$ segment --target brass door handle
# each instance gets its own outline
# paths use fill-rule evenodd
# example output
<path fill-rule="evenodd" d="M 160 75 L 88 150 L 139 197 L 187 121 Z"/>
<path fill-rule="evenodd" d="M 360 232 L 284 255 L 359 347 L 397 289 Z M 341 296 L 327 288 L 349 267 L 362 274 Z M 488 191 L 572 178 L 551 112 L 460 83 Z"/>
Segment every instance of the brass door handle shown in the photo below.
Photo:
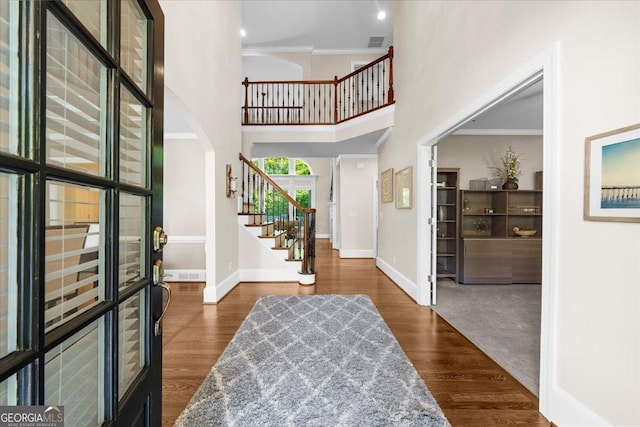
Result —
<path fill-rule="evenodd" d="M 171 301 L 171 288 L 166 284 L 161 282 L 156 285 L 162 288 L 162 290 L 167 292 L 167 298 L 166 303 L 163 304 L 163 308 L 161 313 L 158 319 L 154 323 L 154 335 L 158 337 L 161 333 L 161 322 L 166 313 L 168 308 Z"/>

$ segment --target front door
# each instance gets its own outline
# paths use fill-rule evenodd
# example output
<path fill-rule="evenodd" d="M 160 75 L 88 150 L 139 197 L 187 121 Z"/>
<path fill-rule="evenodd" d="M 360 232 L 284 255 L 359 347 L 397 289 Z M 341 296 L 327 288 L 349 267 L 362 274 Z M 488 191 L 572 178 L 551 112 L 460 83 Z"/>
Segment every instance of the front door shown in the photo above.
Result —
<path fill-rule="evenodd" d="M 154 329 L 162 308 L 162 289 L 154 285 L 152 267 L 161 257 L 160 247 L 154 251 L 152 229 L 162 224 L 163 15 L 156 0 L 84 1 L 0 0 L 0 405 L 17 406 L 38 405 L 63 407 L 65 426 L 90 426 L 97 425 L 140 426 L 161 424 L 161 330 Z"/>

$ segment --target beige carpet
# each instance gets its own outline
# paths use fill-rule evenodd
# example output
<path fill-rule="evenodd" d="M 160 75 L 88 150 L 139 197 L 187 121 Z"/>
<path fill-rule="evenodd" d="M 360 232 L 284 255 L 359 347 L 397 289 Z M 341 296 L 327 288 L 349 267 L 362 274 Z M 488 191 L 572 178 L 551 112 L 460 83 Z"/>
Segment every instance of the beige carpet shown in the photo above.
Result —
<path fill-rule="evenodd" d="M 459 331 L 533 393 L 538 397 L 539 381 L 540 330 L 541 308 L 541 285 L 464 285 L 458 284 L 448 279 L 438 281 L 438 295 L 437 304 L 431 308 Z"/>

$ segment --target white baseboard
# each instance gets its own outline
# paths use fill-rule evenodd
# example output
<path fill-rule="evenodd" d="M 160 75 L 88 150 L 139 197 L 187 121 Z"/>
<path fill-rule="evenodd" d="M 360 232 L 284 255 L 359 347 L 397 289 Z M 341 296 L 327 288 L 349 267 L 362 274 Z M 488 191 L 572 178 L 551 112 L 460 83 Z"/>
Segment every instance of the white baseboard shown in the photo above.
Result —
<path fill-rule="evenodd" d="M 321 239 L 328 239 L 330 238 L 330 234 L 316 234 L 316 238 Z"/>
<path fill-rule="evenodd" d="M 339 252 L 339 257 L 342 258 L 374 258 L 374 255 L 373 250 L 348 250 L 340 249 Z"/>
<path fill-rule="evenodd" d="M 298 269 L 243 269 L 239 271 L 239 277 L 241 282 L 298 282 L 299 278 Z"/>
<path fill-rule="evenodd" d="M 206 270 L 202 269 L 168 269 L 164 271 L 168 282 L 206 282 Z"/>
<path fill-rule="evenodd" d="M 203 302 L 206 304 L 215 304 L 218 302 L 240 282 L 240 276 L 239 271 L 236 271 L 219 283 L 213 286 L 205 286 L 203 293 Z"/>
<path fill-rule="evenodd" d="M 390 279 L 413 299 L 417 302 L 417 298 L 418 292 L 417 285 L 409 279 L 379 257 L 376 260 L 376 266 L 387 275 Z"/>
<path fill-rule="evenodd" d="M 563 427 L 571 427 L 586 426 L 595 427 L 612 425 L 576 399 L 568 393 L 556 385 L 552 386 L 548 398 L 547 396 L 548 406 L 548 413 L 543 413 L 544 416 L 557 425 Z"/>

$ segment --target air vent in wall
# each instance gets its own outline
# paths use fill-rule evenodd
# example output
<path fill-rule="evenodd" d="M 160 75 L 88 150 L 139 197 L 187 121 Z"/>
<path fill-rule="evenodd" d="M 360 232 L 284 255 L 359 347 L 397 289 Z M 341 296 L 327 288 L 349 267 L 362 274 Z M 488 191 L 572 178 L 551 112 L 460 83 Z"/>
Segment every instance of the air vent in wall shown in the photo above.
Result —
<path fill-rule="evenodd" d="M 384 36 L 370 36 L 369 42 L 368 43 L 368 47 L 371 48 L 378 48 L 382 47 L 382 44 L 384 40 Z"/>

